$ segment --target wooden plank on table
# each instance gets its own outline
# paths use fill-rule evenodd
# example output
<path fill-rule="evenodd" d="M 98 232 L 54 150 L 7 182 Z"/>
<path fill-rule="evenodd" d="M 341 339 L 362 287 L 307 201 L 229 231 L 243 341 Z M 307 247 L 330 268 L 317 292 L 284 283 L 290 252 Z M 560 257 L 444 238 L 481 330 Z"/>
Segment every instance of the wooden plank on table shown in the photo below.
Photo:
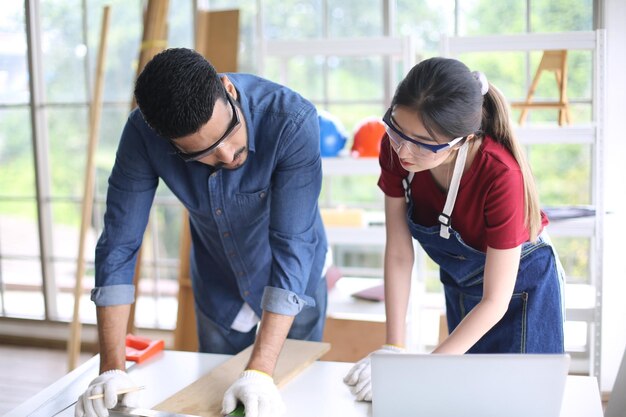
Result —
<path fill-rule="evenodd" d="M 197 415 L 203 417 L 221 417 L 221 406 L 224 394 L 227 389 L 238 377 L 245 367 L 252 351 L 252 345 L 214 369 L 196 381 L 153 408 L 157 410 Z M 279 388 L 283 386 L 330 349 L 330 345 L 326 343 L 294 340 L 287 339 L 283 347 L 274 374 L 274 380 Z"/>

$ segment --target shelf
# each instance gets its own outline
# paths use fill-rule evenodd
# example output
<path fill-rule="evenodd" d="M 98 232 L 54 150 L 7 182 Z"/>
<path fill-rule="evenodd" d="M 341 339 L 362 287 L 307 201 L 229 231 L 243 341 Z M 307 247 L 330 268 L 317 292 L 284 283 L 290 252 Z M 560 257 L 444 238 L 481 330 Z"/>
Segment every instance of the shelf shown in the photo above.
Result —
<path fill-rule="evenodd" d="M 267 56 L 290 58 L 297 56 L 358 56 L 389 55 L 402 57 L 409 51 L 413 50 L 411 37 L 369 37 L 365 38 L 346 38 L 291 40 L 284 41 L 272 40 L 264 42 L 264 54 Z"/>
<path fill-rule="evenodd" d="M 335 245 L 363 245 L 384 246 L 386 241 L 386 234 L 384 224 L 379 225 L 363 227 L 326 227 L 327 238 L 330 244 Z M 550 237 L 582 237 L 593 238 L 595 229 L 595 219 L 592 216 L 583 218 L 551 221 L 547 228 Z"/>
<path fill-rule="evenodd" d="M 342 157 L 324 157 L 322 160 L 322 171 L 325 176 L 339 176 L 343 175 L 347 176 L 370 175 L 379 175 L 380 171 L 380 167 L 378 162 L 378 158 L 372 157 L 364 158 Z"/>
<path fill-rule="evenodd" d="M 565 291 L 566 321 L 575 321 L 591 323 L 595 322 L 595 290 L 594 286 L 585 284 L 567 284 L 565 287 Z"/>
<path fill-rule="evenodd" d="M 592 238 L 595 234 L 595 217 L 583 217 L 585 218 L 580 218 L 561 220 L 551 220 L 547 227 L 547 231 L 551 237 L 585 237 Z"/>
<path fill-rule="evenodd" d="M 347 277 L 343 277 L 338 280 L 333 288 L 329 290 L 327 315 L 335 318 L 361 320 L 378 321 L 385 321 L 385 311 L 383 302 L 374 302 L 352 298 L 353 293 L 381 284 L 384 280 L 373 278 Z"/>
<path fill-rule="evenodd" d="M 559 49 L 592 51 L 592 68 L 593 86 L 592 95 L 593 123 L 562 126 L 539 124 L 514 126 L 514 133 L 522 145 L 584 145 L 590 148 L 592 164 L 592 203 L 596 212 L 586 217 L 567 218 L 567 208 L 553 213 L 547 230 L 551 237 L 591 239 L 590 252 L 590 281 L 593 285 L 567 284 L 565 292 L 566 318 L 572 327 L 586 326 L 582 339 L 586 340 L 584 349 L 573 345 L 571 370 L 600 377 L 601 363 L 600 350 L 602 317 L 602 268 L 603 264 L 602 235 L 605 215 L 603 185 L 603 124 L 605 84 L 605 30 L 584 32 L 556 33 L 545 33 L 444 38 L 441 43 L 442 56 L 455 56 L 470 52 L 507 51 L 525 52 Z M 364 227 L 327 227 L 328 240 L 331 245 L 372 246 L 384 247 L 386 238 L 383 218 L 369 219 L 370 212 L 364 212 Z M 327 179 L 336 176 L 358 176 L 367 175 L 377 177 L 381 174 L 377 158 L 361 158 L 339 157 L 322 159 L 323 174 Z M 418 307 L 423 300 L 413 300 Z"/>
<path fill-rule="evenodd" d="M 526 126 L 514 128 L 515 135 L 523 145 L 558 144 L 591 144 L 595 143 L 596 137 L 596 125 L 552 126 L 541 125 L 537 126 Z M 341 156 L 337 157 L 322 157 L 322 170 L 325 176 L 341 176 L 374 175 L 378 176 L 380 173 L 380 167 L 377 157 L 356 158 L 349 156 Z"/>
<path fill-rule="evenodd" d="M 473 52 L 506 51 L 526 51 L 555 50 L 563 49 L 572 50 L 592 50 L 597 48 L 597 36 L 595 31 L 578 31 L 577 32 L 555 33 L 531 33 L 515 35 L 496 35 L 480 36 L 446 37 L 442 39 L 442 45 L 441 50 L 442 56 L 454 56 L 462 53 Z"/>
<path fill-rule="evenodd" d="M 516 136 L 523 145 L 551 144 L 591 144 L 595 143 L 596 135 L 596 127 L 593 125 L 570 125 L 568 126 L 531 126 L 515 127 L 514 132 Z"/>
<path fill-rule="evenodd" d="M 385 228 L 384 226 L 373 226 L 371 227 L 356 228 L 340 227 L 327 227 L 326 230 L 328 242 L 332 245 L 357 245 L 361 246 L 366 245 L 377 245 L 384 246 L 386 241 Z"/>

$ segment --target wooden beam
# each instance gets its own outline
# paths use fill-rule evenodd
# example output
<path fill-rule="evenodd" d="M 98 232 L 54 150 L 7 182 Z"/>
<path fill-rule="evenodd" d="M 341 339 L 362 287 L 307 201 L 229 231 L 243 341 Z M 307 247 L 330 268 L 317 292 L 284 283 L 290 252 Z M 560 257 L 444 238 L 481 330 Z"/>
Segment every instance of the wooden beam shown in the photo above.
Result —
<path fill-rule="evenodd" d="M 106 60 L 106 52 L 110 14 L 110 6 L 103 7 L 102 22 L 96 67 L 96 73 L 93 96 L 90 109 L 90 125 L 85 173 L 85 178 L 83 194 L 81 222 L 74 292 L 74 304 L 70 335 L 67 346 L 68 354 L 68 370 L 72 371 L 76 367 L 81 345 L 80 301 L 82 296 L 82 281 L 85 271 L 85 263 L 84 258 L 87 233 L 91 226 L 94 191 L 95 171 L 95 155 L 99 136 L 102 107 L 102 102 L 104 83 L 104 72 Z"/>
<path fill-rule="evenodd" d="M 141 73 L 147 63 L 157 54 L 165 49 L 167 45 L 167 18 L 169 7 L 169 0 L 149 0 L 144 15 L 144 23 L 142 41 L 140 48 L 137 68 L 136 77 Z M 143 245 L 138 250 L 133 280 L 133 284 L 135 288 L 135 302 L 131 304 L 127 327 L 127 333 L 133 333 L 135 328 L 134 324 L 136 305 L 135 305 L 139 289 L 139 281 L 141 274 L 141 267 Z M 136 107 L 136 101 L 133 93 L 131 104 L 131 110 Z"/>
<path fill-rule="evenodd" d="M 179 257 L 179 273 L 178 280 L 179 286 L 178 299 L 177 323 L 174 333 L 174 349 L 193 352 L 198 351 L 198 343 L 195 312 L 195 303 L 191 281 L 190 268 L 190 250 L 191 244 L 189 218 L 187 210 L 183 208 L 180 236 Z"/>

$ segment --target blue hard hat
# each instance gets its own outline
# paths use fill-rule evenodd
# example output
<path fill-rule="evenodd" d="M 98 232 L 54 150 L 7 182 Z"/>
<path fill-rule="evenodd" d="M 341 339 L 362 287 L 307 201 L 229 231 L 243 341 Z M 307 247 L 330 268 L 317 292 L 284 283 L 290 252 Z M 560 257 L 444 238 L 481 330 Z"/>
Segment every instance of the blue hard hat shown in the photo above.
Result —
<path fill-rule="evenodd" d="M 318 117 L 320 132 L 320 151 L 322 157 L 328 157 L 337 156 L 339 152 L 343 149 L 348 138 L 346 131 L 341 121 L 325 110 L 318 110 Z"/>

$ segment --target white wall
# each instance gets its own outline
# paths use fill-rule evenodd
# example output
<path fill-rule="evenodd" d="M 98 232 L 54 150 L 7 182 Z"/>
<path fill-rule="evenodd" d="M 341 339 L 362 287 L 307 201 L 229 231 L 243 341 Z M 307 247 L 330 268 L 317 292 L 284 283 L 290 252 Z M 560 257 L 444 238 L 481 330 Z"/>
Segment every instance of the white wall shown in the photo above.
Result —
<path fill-rule="evenodd" d="M 626 253 L 624 252 L 626 235 L 626 113 L 626 38 L 626 0 L 604 0 L 604 25 L 607 30 L 607 62 L 605 130 L 605 187 L 604 192 L 607 210 L 613 213 L 605 217 L 604 237 L 604 250 L 602 344 L 601 391 L 611 391 L 626 344 Z"/>

